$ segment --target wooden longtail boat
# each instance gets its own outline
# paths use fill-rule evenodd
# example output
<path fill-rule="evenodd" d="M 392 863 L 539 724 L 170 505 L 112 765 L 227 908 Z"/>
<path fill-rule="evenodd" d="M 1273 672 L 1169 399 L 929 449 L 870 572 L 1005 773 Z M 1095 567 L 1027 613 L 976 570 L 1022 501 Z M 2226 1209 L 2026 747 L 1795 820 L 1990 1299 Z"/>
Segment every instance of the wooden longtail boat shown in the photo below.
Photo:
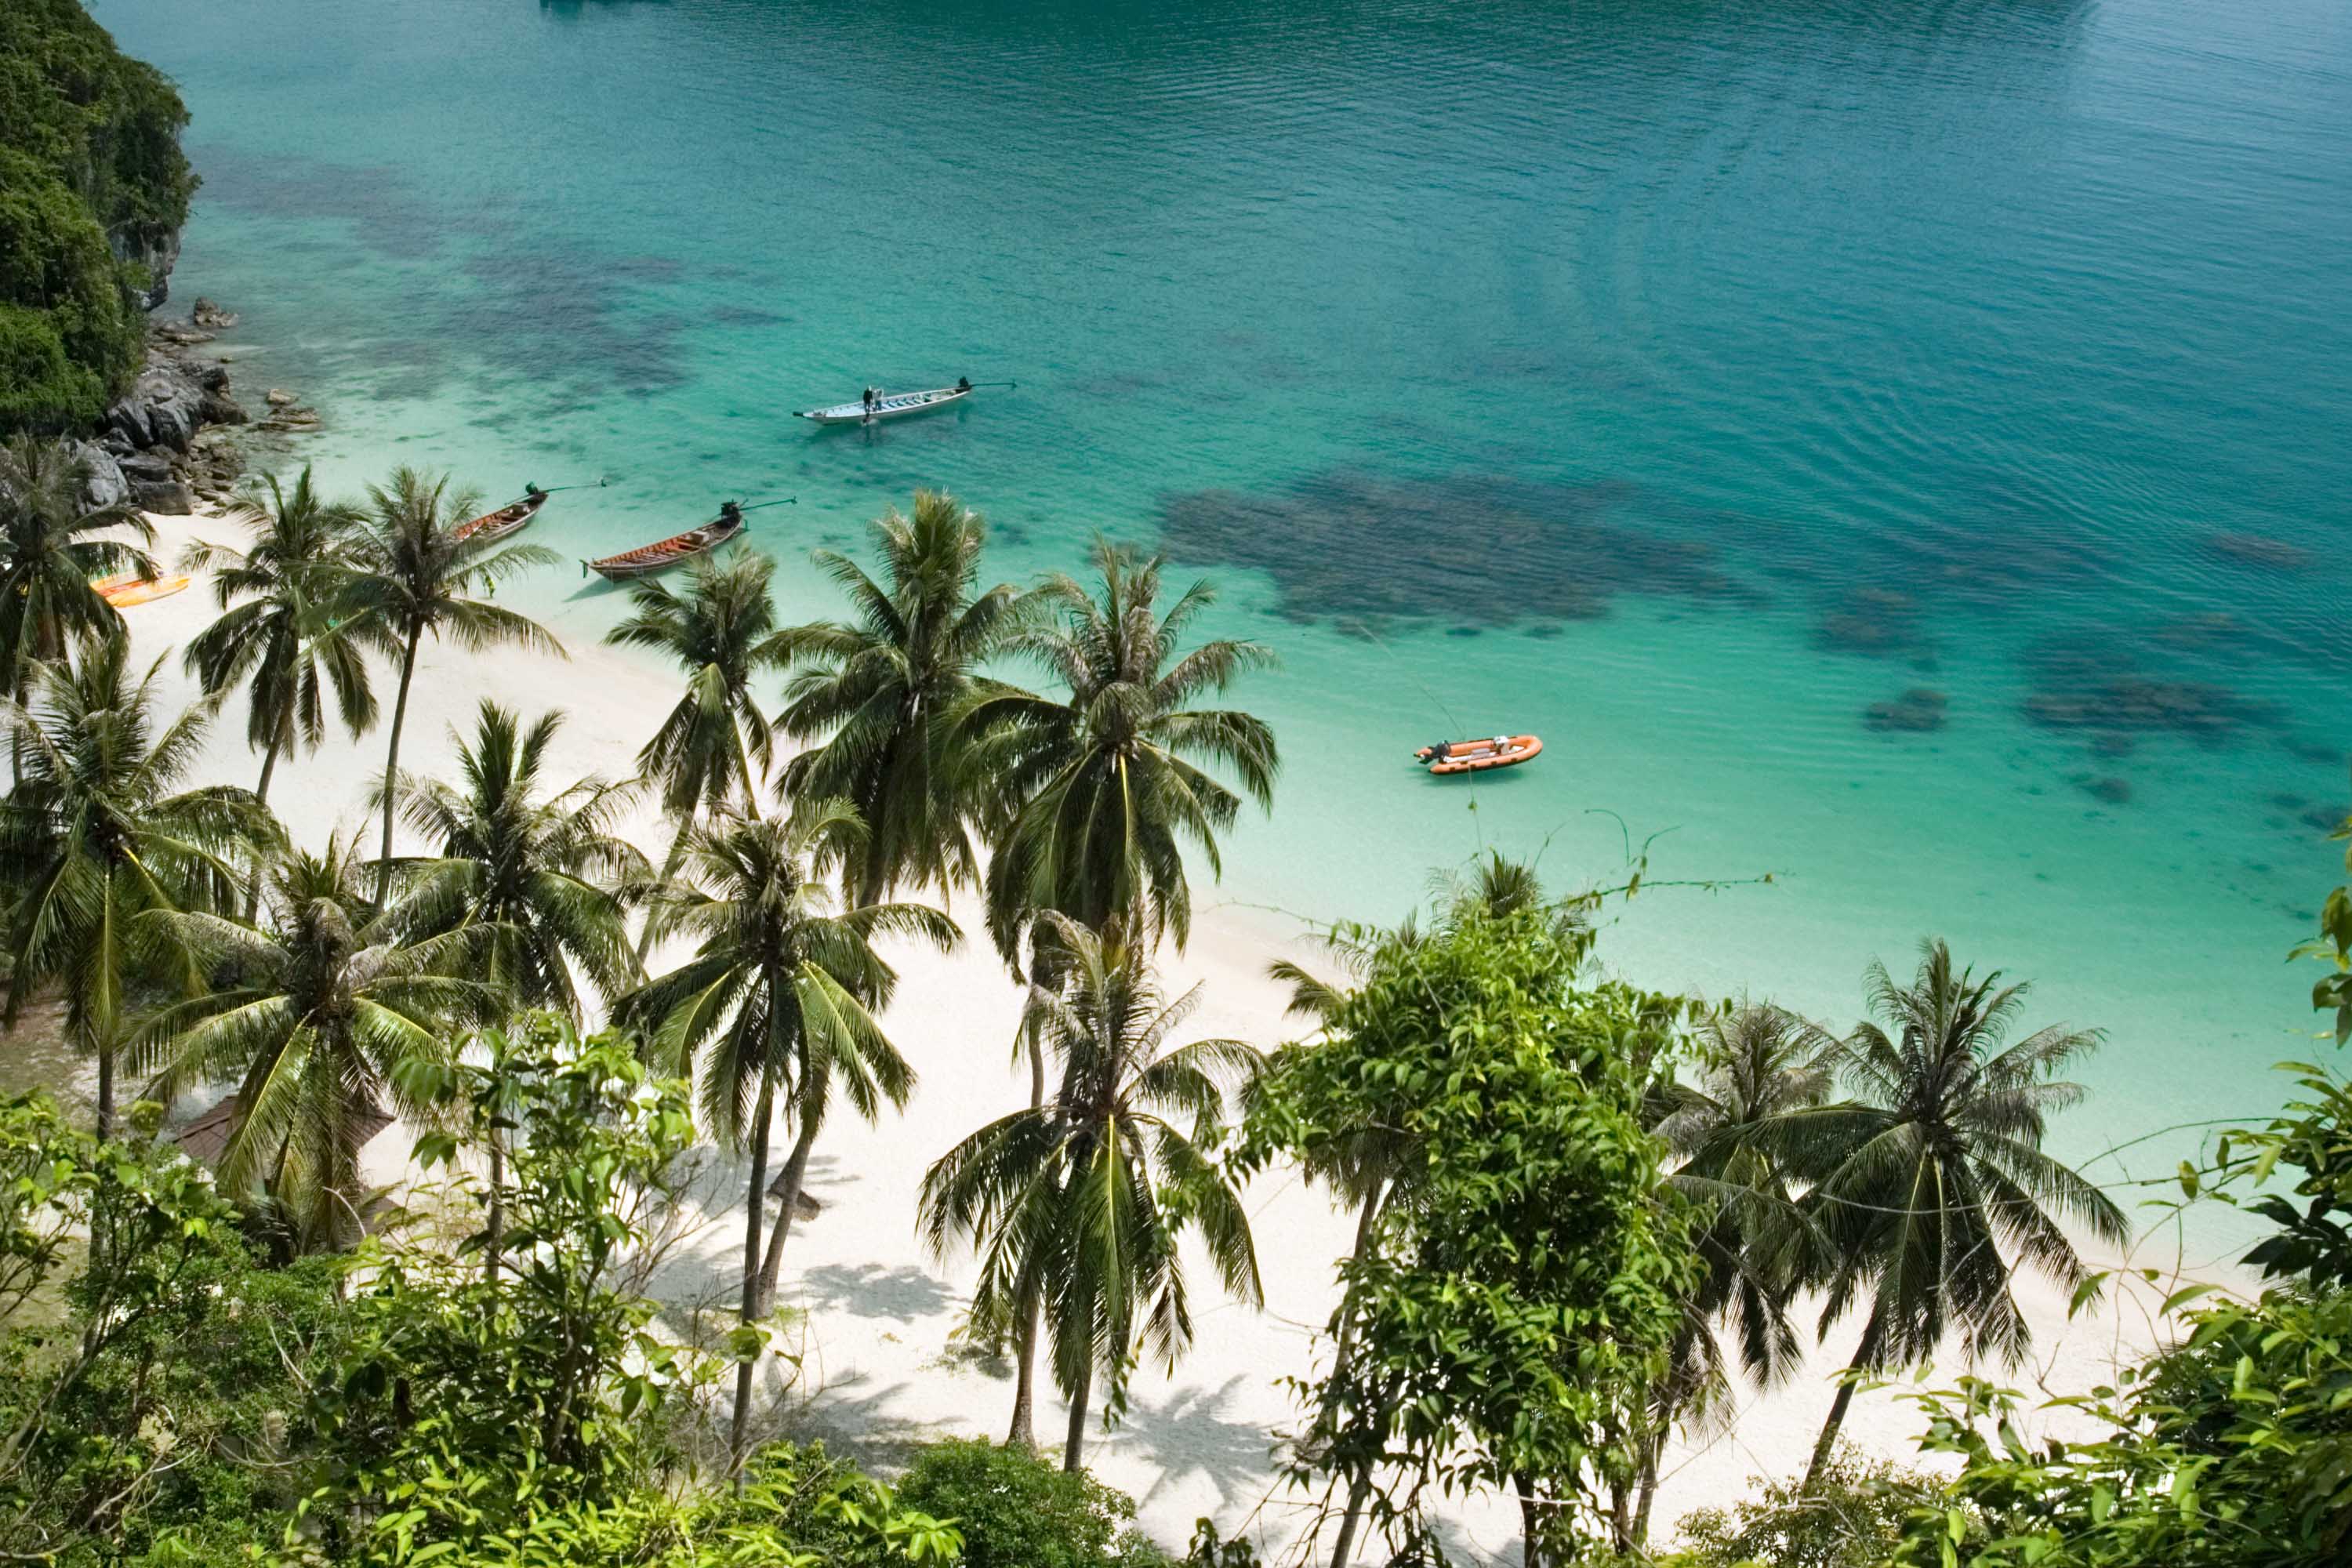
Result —
<path fill-rule="evenodd" d="M 120 608 L 148 603 L 177 594 L 189 586 L 191 579 L 185 575 L 161 577 L 143 582 L 135 573 L 119 574 L 93 581 L 90 587 L 110 605 Z"/>
<path fill-rule="evenodd" d="M 1416 760 L 1425 763 L 1432 774 L 1473 773 L 1514 765 L 1532 759 L 1543 750 L 1540 739 L 1531 733 L 1445 742 L 1422 748 L 1414 753 Z"/>
<path fill-rule="evenodd" d="M 609 580 L 619 581 L 655 574 L 711 551 L 737 537 L 749 526 L 741 508 L 730 501 L 711 522 L 642 547 L 583 563 L 585 569 L 592 570 Z"/>
<path fill-rule="evenodd" d="M 972 388 L 968 383 L 953 386 L 884 395 L 869 405 L 861 400 L 809 410 L 796 411 L 794 416 L 824 425 L 863 424 L 929 411 L 968 397 Z"/>
<path fill-rule="evenodd" d="M 456 541 L 488 543 L 515 533 L 530 523 L 543 507 L 551 493 L 531 488 L 523 498 L 501 508 L 467 521 L 455 529 L 452 536 Z"/>

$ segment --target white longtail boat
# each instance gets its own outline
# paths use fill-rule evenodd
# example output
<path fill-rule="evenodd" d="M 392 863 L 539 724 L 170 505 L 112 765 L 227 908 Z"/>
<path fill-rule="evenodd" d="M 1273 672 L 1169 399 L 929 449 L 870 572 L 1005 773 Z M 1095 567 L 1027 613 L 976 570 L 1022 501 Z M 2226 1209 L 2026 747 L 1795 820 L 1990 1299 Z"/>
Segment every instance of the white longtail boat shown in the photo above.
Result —
<path fill-rule="evenodd" d="M 453 531 L 455 540 L 487 543 L 507 537 L 526 526 L 545 504 L 551 492 L 534 489 L 520 500 L 491 512 L 476 517 L 462 523 Z"/>
<path fill-rule="evenodd" d="M 951 404 L 968 396 L 974 388 L 966 382 L 959 385 L 882 395 L 870 405 L 859 400 L 815 409 L 796 411 L 794 416 L 824 425 L 863 424 L 922 413 Z"/>

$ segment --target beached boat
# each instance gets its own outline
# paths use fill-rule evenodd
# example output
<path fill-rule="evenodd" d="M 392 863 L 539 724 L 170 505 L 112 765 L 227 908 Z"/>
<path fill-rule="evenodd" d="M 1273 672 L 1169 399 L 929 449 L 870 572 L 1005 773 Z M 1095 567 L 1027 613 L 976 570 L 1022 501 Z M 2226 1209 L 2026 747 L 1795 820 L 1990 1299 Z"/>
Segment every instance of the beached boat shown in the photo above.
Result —
<path fill-rule="evenodd" d="M 549 499 L 550 492 L 530 489 L 523 498 L 509 504 L 461 523 L 452 533 L 456 541 L 488 543 L 517 532 L 532 521 Z"/>
<path fill-rule="evenodd" d="M 723 508 L 719 517 L 710 522 L 649 545 L 583 563 L 608 580 L 617 581 L 656 574 L 722 545 L 740 534 L 748 525 L 741 508 L 731 501 Z"/>
<path fill-rule="evenodd" d="M 795 416 L 824 425 L 863 424 L 929 411 L 953 403 L 968 396 L 973 388 L 967 382 L 952 386 L 884 395 L 869 405 L 861 400 L 824 407 L 795 412 Z"/>
<path fill-rule="evenodd" d="M 91 587 L 108 603 L 119 608 L 137 605 L 173 595 L 187 588 L 192 579 L 185 575 L 161 577 L 143 581 L 135 574 L 123 574 L 92 581 Z"/>
<path fill-rule="evenodd" d="M 1431 773 L 1439 774 L 1471 773 L 1514 765 L 1535 758 L 1542 750 L 1541 739 L 1532 734 L 1487 737 L 1466 741 L 1442 742 L 1421 749 L 1414 753 L 1416 760 L 1425 763 Z"/>

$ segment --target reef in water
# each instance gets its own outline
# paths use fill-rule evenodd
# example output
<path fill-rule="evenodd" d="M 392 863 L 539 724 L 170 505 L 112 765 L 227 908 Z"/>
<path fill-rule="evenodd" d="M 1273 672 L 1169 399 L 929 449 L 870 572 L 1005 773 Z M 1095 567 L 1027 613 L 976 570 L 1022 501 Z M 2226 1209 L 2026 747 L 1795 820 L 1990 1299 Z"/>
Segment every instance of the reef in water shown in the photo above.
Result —
<path fill-rule="evenodd" d="M 1864 726 L 1877 732 L 1927 732 L 1943 729 L 1948 720 L 1948 699 L 1944 692 L 1926 688 L 1912 688 L 1893 700 L 1872 703 L 1864 710 Z"/>
<path fill-rule="evenodd" d="M 1847 592 L 1816 620 L 1815 639 L 1820 646 L 1832 650 L 1884 657 L 1914 651 L 1924 643 L 1919 606 L 1914 596 L 1898 590 L 1877 587 L 1857 587 Z"/>
<path fill-rule="evenodd" d="M 2024 715 L 2034 723 L 2052 729 L 2095 731 L 2105 736 L 2162 731 L 2218 742 L 2248 725 L 2272 722 L 2276 716 L 2268 706 L 2207 680 L 2165 678 L 2144 669 L 2130 647 L 2115 637 L 2087 637 L 2046 644 L 2034 650 L 2027 663 L 2034 683 L 2023 704 Z"/>
<path fill-rule="evenodd" d="M 1708 602 L 1756 604 L 1762 595 L 1724 571 L 1712 543 L 1654 533 L 1626 521 L 1635 498 L 1631 485 L 1526 485 L 1474 475 L 1446 479 L 1401 479 L 1335 471 L 1275 492 L 1250 493 L 1221 489 L 1172 493 L 1160 503 L 1161 546 L 1177 561 L 1239 565 L 1266 572 L 1280 593 L 1279 611 L 1292 618 L 1335 624 L 1433 620 L 1460 636 L 1487 627 L 1598 618 L 1619 593 L 1671 595 Z"/>
<path fill-rule="evenodd" d="M 2300 572 L 2309 569 L 2316 562 L 2313 552 L 2300 545 L 2263 535 L 2241 532 L 2225 532 L 2210 535 L 2205 542 L 2210 552 L 2235 562 L 2279 572 Z"/>

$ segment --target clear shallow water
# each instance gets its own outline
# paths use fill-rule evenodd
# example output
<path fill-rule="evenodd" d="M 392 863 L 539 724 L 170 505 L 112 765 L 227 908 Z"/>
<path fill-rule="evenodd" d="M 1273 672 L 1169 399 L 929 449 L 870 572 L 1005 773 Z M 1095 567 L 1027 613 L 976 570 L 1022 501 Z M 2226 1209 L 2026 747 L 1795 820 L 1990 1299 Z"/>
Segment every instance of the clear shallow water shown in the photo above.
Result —
<path fill-rule="evenodd" d="M 1318 915 L 1392 916 L 1481 841 L 1533 851 L 1565 881 L 1612 876 L 1624 843 L 1657 832 L 1653 878 L 1780 878 L 1713 894 L 1662 888 L 1626 910 L 1614 960 L 1647 983 L 1772 994 L 1843 1026 L 1874 954 L 1900 968 L 1922 933 L 2040 982 L 2042 1011 L 2112 1032 L 2063 1142 L 2079 1153 L 2189 1118 L 2261 1112 L 2278 1098 L 2266 1064 L 2305 1049 L 2304 975 L 2284 967 L 2334 865 L 2315 823 L 2345 801 L 2352 717 L 2352 14 L 2324 0 L 1952 0 L 1926 4 L 776 4 L 96 0 L 100 19 L 182 82 L 205 186 L 174 287 L 246 311 L 250 384 L 294 385 L 331 415 L 312 455 L 339 483 L 376 477 L 393 459 L 451 466 L 496 491 L 614 473 L 614 487 L 551 507 L 541 539 L 583 556 L 672 531 L 727 496 L 799 495 L 754 531 L 788 566 L 923 483 L 951 488 L 997 523 L 1005 575 L 1070 563 L 1094 529 L 1164 543 L 1226 586 L 1225 626 L 1276 644 L 1286 668 L 1243 695 L 1279 725 L 1288 762 L 1276 818 L 1244 830 L 1227 861 L 1230 898 Z M 813 433 L 789 409 L 956 376 L 1020 380 L 953 413 L 865 432 Z M 1408 770 L 1412 744 L 1507 725 L 1545 733 L 1543 762 L 1470 791 Z M 1871 731 L 1864 710 L 1919 686 L 1945 694 L 1948 724 L 1930 734 Z M 618 606 L 557 573 L 521 596 L 590 636 Z M 789 610 L 820 613 L 821 586 L 788 571 Z"/>

